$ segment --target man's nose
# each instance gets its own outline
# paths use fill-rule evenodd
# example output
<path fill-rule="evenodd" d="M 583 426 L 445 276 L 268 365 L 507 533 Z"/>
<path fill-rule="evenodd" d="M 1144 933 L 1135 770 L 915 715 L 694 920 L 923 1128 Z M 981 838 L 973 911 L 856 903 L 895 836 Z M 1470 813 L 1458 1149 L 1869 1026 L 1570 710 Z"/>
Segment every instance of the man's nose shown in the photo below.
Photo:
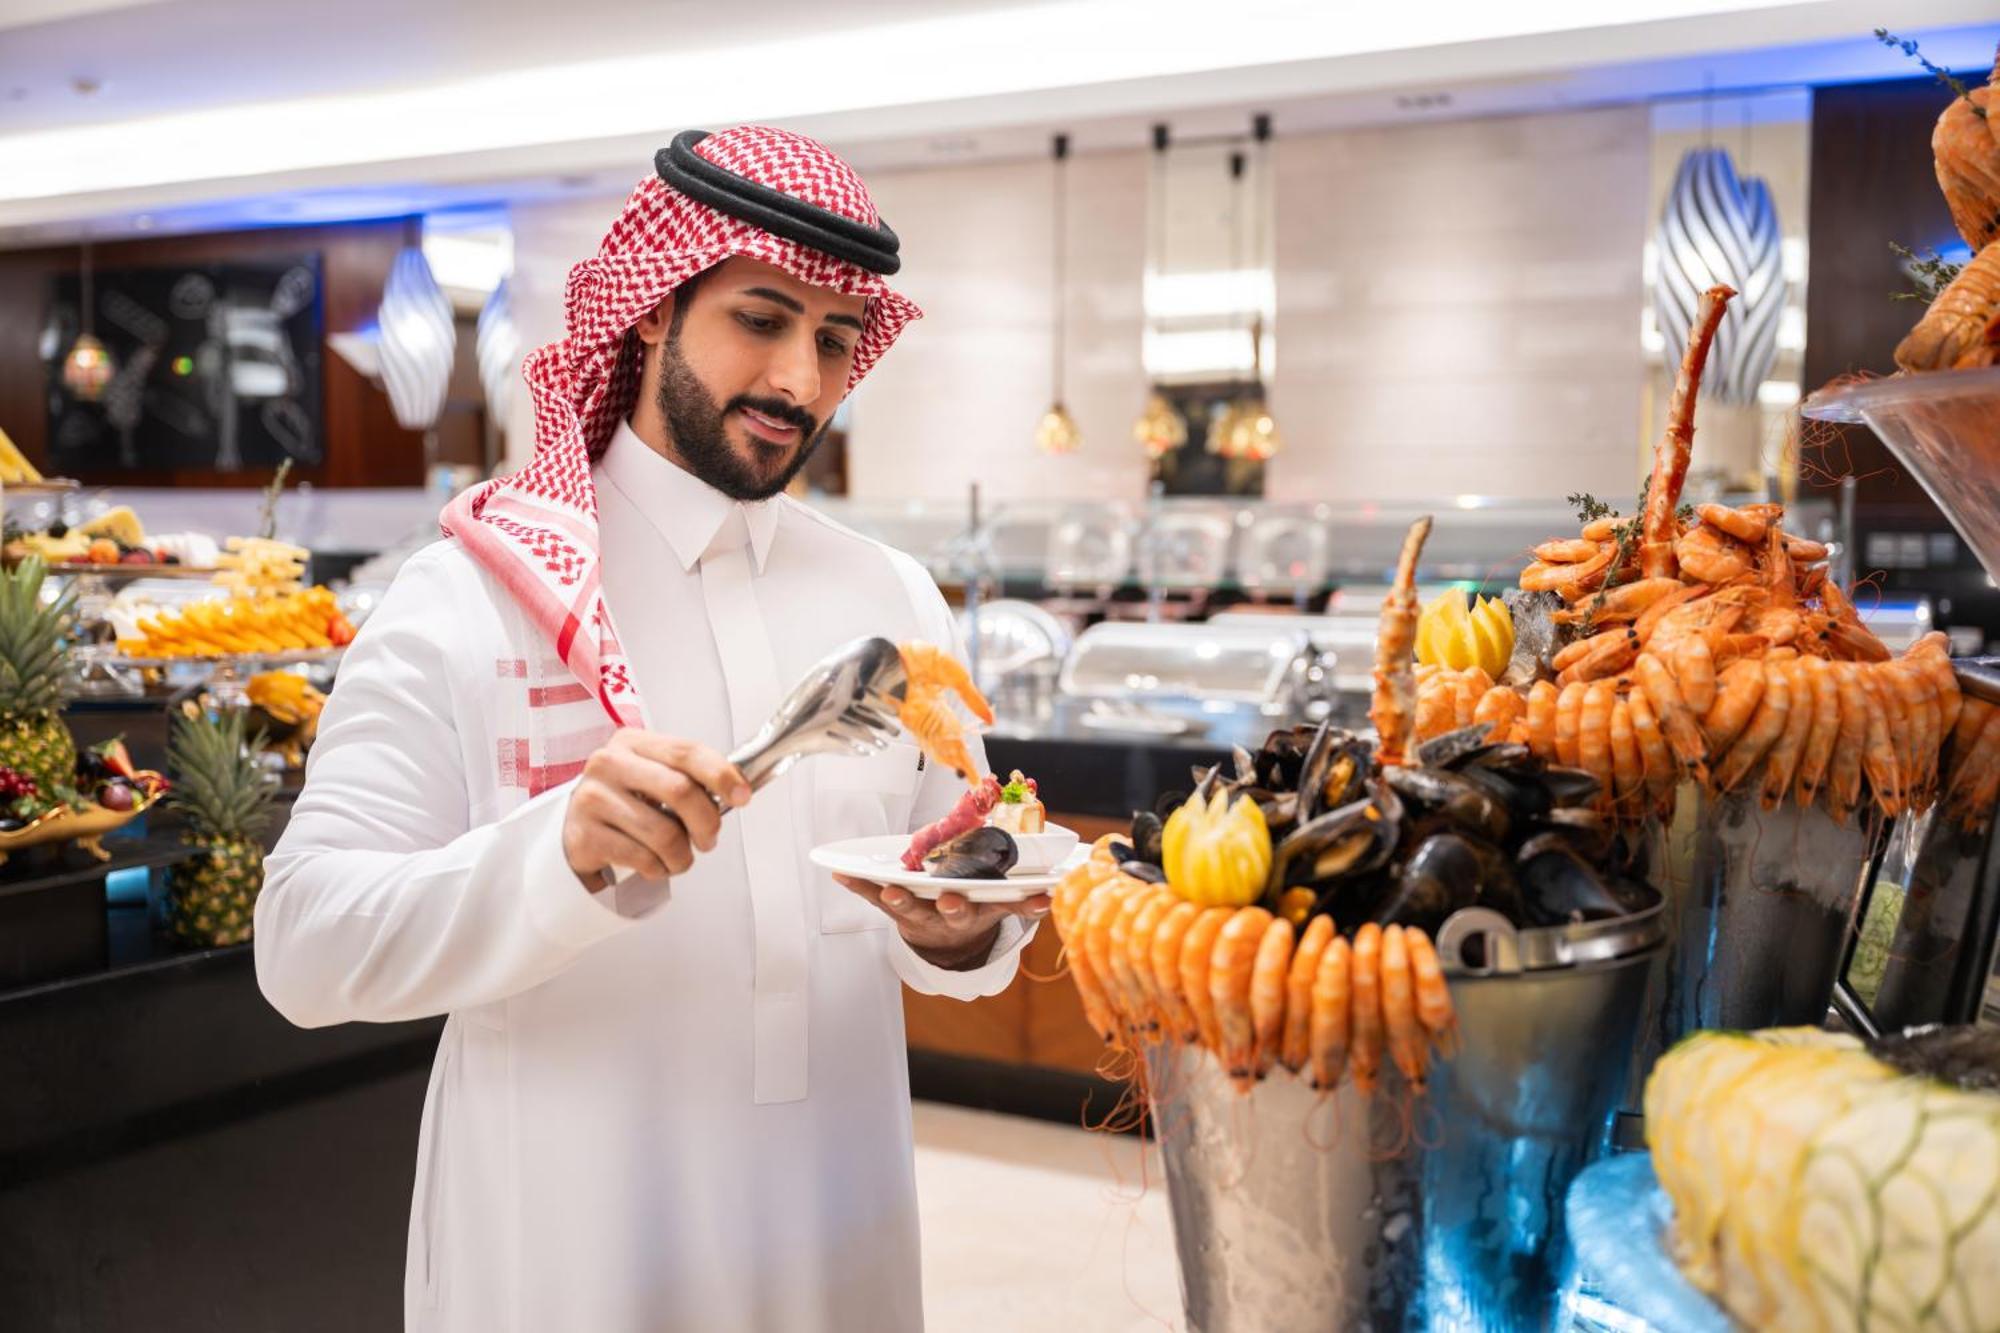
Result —
<path fill-rule="evenodd" d="M 816 334 L 808 332 L 807 336 L 787 338 L 773 358 L 766 377 L 773 391 L 786 397 L 795 405 L 803 406 L 817 401 L 820 391 L 820 372 Z"/>

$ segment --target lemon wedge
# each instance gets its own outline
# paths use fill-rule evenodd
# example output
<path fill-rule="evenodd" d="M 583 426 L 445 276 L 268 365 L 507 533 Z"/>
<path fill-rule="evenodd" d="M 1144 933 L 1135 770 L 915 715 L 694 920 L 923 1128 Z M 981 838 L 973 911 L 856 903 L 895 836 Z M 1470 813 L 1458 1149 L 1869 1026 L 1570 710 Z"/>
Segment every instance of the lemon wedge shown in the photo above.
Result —
<path fill-rule="evenodd" d="M 1472 607 L 1463 589 L 1447 589 L 1422 609 L 1415 640 L 1418 662 L 1458 671 L 1477 666 L 1495 678 L 1504 672 L 1516 639 L 1510 612 L 1498 599 L 1482 598 Z"/>

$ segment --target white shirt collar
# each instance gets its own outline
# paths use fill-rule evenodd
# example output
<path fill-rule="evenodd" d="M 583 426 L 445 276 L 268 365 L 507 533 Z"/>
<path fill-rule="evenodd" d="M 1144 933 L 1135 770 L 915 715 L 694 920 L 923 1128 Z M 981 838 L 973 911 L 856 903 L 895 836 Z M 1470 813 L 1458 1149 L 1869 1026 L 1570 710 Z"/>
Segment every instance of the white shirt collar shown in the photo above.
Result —
<path fill-rule="evenodd" d="M 648 445 L 621 421 L 597 466 L 597 475 L 624 495 L 670 545 L 685 571 L 692 570 L 734 512 L 739 513 L 748 530 L 755 568 L 761 574 L 778 524 L 778 507 L 773 501 L 737 502 L 705 483 Z"/>

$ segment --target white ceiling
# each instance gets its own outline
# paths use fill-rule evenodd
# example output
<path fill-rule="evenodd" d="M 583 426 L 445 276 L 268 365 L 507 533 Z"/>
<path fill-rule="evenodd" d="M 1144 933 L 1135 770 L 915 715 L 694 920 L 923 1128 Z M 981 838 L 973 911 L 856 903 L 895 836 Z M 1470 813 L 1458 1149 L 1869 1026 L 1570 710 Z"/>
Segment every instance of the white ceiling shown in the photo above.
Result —
<path fill-rule="evenodd" d="M 768 118 L 823 136 L 868 169 L 1044 152 L 1052 127 L 1074 130 L 1080 151 L 1143 145 L 1150 121 L 1169 118 L 1179 136 L 1241 131 L 1251 109 L 1273 110 L 1281 133 L 1408 118 L 1499 114 L 1732 89 L 1910 75 L 1913 66 L 1867 36 L 1885 10 L 1878 0 L 1428 0 L 1422 5 L 1366 0 L 848 0 L 342 0 L 338 4 L 220 0 L 0 0 L 0 246 L 144 229 L 183 230 L 363 216 L 628 188 L 675 129 Z M 1895 23 L 1922 37 L 1931 58 L 1958 67 L 1985 65 L 2000 34 L 1991 0 L 1897 0 Z"/>

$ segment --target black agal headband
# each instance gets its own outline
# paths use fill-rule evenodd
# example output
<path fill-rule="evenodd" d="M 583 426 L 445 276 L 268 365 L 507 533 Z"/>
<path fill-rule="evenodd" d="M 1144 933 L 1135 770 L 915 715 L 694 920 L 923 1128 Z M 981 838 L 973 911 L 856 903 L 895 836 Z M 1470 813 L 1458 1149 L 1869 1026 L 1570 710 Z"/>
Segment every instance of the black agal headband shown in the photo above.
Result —
<path fill-rule="evenodd" d="M 893 275 L 900 269 L 899 238 L 885 223 L 872 227 L 734 173 L 695 153 L 694 146 L 709 136 L 707 131 L 691 130 L 678 134 L 667 147 L 655 153 L 656 171 L 665 183 L 682 194 L 764 230 L 881 275 Z"/>

